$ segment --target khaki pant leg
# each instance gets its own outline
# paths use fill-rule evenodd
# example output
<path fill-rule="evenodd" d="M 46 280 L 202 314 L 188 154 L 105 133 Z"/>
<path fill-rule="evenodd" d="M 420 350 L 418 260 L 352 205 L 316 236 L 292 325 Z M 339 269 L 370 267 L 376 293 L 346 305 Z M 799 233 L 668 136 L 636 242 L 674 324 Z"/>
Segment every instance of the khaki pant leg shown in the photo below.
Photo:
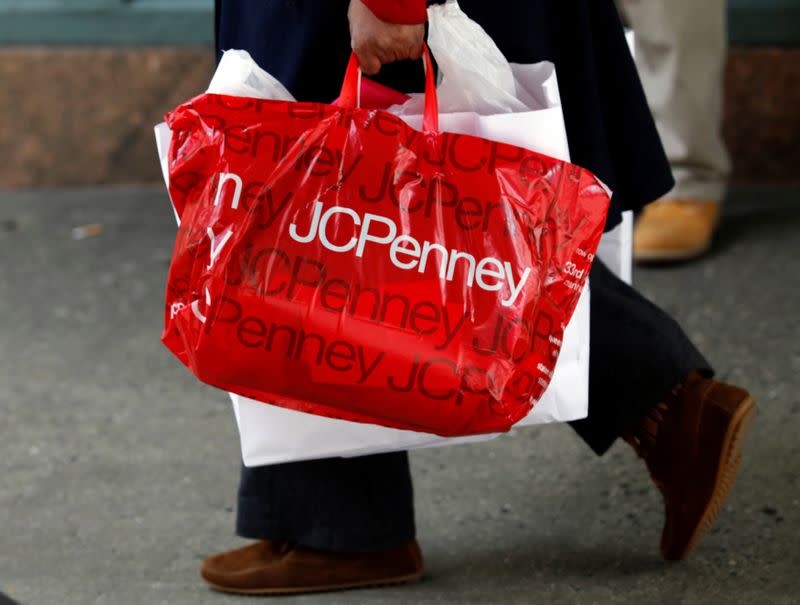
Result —
<path fill-rule="evenodd" d="M 621 11 L 636 35 L 636 59 L 642 81 L 660 134 L 676 180 L 676 188 L 669 196 L 676 198 L 700 198 L 721 201 L 724 196 L 727 179 L 730 173 L 730 161 L 721 136 L 724 68 L 727 48 L 726 0 L 617 0 Z"/>

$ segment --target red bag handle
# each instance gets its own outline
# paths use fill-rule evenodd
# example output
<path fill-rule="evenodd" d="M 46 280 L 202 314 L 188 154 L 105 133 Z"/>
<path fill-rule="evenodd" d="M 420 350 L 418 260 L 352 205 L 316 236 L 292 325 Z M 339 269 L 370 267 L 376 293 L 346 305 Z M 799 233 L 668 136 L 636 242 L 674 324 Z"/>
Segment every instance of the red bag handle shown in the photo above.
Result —
<path fill-rule="evenodd" d="M 431 57 L 427 45 L 423 44 L 423 64 L 426 79 L 423 124 L 423 131 L 429 131 L 438 132 L 438 102 L 435 83 L 434 71 Z M 352 52 L 345 75 L 338 103 L 342 107 L 360 107 L 361 73 L 355 53 Z"/>

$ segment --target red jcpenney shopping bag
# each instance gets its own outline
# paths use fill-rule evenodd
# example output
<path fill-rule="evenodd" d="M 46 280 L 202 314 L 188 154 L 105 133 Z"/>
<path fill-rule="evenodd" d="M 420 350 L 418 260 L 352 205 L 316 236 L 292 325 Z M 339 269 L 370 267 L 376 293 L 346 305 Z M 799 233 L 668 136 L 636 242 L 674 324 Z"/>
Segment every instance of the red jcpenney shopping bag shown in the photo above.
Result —
<path fill-rule="evenodd" d="M 517 147 L 465 135 L 438 132 L 433 70 L 429 67 L 423 132 L 415 131 L 390 113 L 354 108 L 359 76 L 354 57 L 346 75 L 339 107 L 204 94 L 179 107 L 166 118 L 173 133 L 169 162 L 171 196 L 181 221 L 168 281 L 164 342 L 203 382 L 261 401 L 314 414 L 450 436 L 503 431 L 525 416 L 547 387 L 559 352 L 561 337 L 585 282 L 605 221 L 609 194 L 596 178 L 579 167 Z"/>

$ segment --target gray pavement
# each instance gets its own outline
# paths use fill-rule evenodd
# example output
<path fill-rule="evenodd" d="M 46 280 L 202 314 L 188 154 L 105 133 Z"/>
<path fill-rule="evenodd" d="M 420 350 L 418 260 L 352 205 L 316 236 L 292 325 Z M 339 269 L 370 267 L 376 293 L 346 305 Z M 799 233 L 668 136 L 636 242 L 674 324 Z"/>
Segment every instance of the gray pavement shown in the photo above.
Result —
<path fill-rule="evenodd" d="M 232 532 L 239 462 L 237 430 L 226 396 L 197 382 L 159 343 L 164 282 L 175 228 L 161 188 L 0 193 L 0 592 L 23 604 L 225 604 L 245 601 L 207 591 L 196 572 L 203 556 L 243 543 Z M 428 563 L 425 580 L 407 587 L 274 599 L 298 604 L 419 603 L 796 603 L 800 592 L 800 462 L 798 458 L 800 363 L 800 269 L 800 192 L 762 189 L 737 191 L 728 207 L 716 252 L 695 264 L 660 270 L 637 270 L 635 278 L 642 291 L 678 317 L 727 380 L 750 387 L 762 406 L 737 486 L 717 525 L 688 562 L 666 565 L 658 559 L 657 547 L 662 519 L 661 503 L 643 467 L 623 443 L 604 457 L 596 459 L 568 427 L 531 428 L 489 443 L 413 453 L 419 533 Z M 71 228 L 88 223 L 102 223 L 102 235 L 81 241 L 70 239 Z"/>

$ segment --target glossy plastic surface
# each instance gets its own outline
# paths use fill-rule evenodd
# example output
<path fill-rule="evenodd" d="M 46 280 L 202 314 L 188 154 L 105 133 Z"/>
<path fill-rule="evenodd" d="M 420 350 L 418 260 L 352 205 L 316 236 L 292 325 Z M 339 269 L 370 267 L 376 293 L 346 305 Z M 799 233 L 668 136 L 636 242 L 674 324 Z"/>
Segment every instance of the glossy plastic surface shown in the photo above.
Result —
<path fill-rule="evenodd" d="M 601 236 L 609 200 L 607 191 L 592 174 L 574 165 L 513 146 L 464 135 L 413 130 L 399 118 L 382 111 L 205 94 L 177 108 L 166 119 L 174 134 L 170 154 L 170 192 L 181 221 L 168 281 L 163 343 L 204 382 L 254 399 L 315 414 L 449 436 L 505 431 L 526 415 L 548 385 L 559 351 L 563 330 L 577 302 Z"/>

